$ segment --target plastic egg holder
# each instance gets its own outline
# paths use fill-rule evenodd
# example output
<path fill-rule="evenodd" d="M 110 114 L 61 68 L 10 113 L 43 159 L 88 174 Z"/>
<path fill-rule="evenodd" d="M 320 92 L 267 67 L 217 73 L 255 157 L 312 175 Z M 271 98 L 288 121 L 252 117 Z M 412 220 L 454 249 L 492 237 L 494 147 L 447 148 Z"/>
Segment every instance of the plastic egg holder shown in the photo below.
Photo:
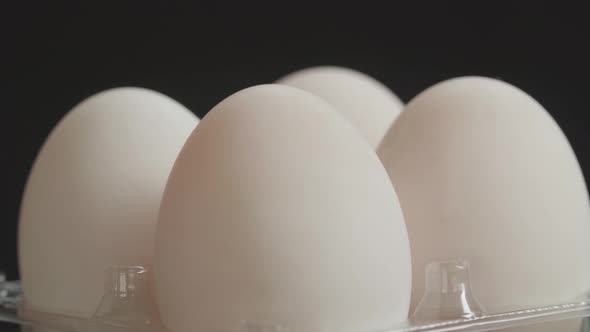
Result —
<path fill-rule="evenodd" d="M 158 313 L 150 294 L 149 287 L 149 273 L 146 268 L 139 266 L 113 266 L 109 272 L 110 276 L 106 285 L 105 293 L 100 304 L 93 317 L 96 322 L 121 327 L 147 327 L 159 324 Z"/>
<path fill-rule="evenodd" d="M 5 315 L 0 316 L 0 320 L 15 322 L 20 324 L 47 327 L 59 330 L 70 331 L 87 331 L 120 330 L 163 331 L 160 325 L 158 313 L 151 296 L 150 285 L 151 273 L 148 268 L 140 266 L 112 266 L 107 272 L 107 276 L 105 284 L 105 292 L 96 310 L 90 319 L 86 319 L 70 316 L 54 314 L 28 310 L 24 302 L 18 309 L 18 317 L 6 317 L 12 319 L 5 319 Z"/>
<path fill-rule="evenodd" d="M 469 274 L 469 264 L 463 260 L 430 263 L 426 269 L 426 292 L 410 319 L 415 322 L 428 322 L 460 318 L 467 319 L 471 319 L 481 317 L 484 312 L 481 305 L 472 293 Z"/>
<path fill-rule="evenodd" d="M 463 260 L 432 262 L 426 267 L 426 292 L 416 309 L 407 322 L 383 332 L 408 332 L 487 331 L 525 325 L 586 317 L 590 317 L 590 302 L 587 295 L 583 300 L 568 303 L 504 313 L 487 314 L 471 290 L 469 272 L 469 263 Z M 20 302 L 20 290 L 18 281 L 0 281 L 0 307 L 0 321 L 19 324 L 19 325 L 59 331 L 80 332 L 113 331 L 143 331 L 166 332 L 159 322 L 159 315 L 152 299 L 149 284 L 150 270 L 141 266 L 113 266 L 108 270 L 104 296 L 92 318 L 88 319 L 30 311 L 24 303 L 19 306 L 17 315 L 15 303 Z M 278 322 L 259 322 L 243 321 L 238 332 L 296 332 Z M 587 331 L 590 327 L 586 318 L 579 331 Z"/>
<path fill-rule="evenodd" d="M 4 308 L 12 309 L 16 309 L 21 300 L 21 289 L 19 281 L 6 281 L 6 275 L 2 272 L 0 272 L 0 306 Z"/>

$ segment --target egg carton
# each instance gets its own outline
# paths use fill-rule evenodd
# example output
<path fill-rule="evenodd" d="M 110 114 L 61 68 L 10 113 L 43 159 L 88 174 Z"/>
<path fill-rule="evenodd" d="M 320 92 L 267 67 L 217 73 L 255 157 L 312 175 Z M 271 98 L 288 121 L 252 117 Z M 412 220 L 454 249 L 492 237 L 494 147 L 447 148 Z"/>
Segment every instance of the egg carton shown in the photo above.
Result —
<path fill-rule="evenodd" d="M 427 286 L 425 295 L 408 321 L 380 332 L 437 332 L 460 331 L 471 332 L 503 330 L 513 332 L 517 331 L 571 331 L 590 332 L 590 300 L 588 296 L 571 302 L 502 313 L 487 313 L 471 290 L 469 276 L 468 264 L 463 261 L 431 263 L 427 268 Z M 87 319 L 30 310 L 21 300 L 21 289 L 19 281 L 8 281 L 0 279 L 0 321 L 19 325 L 23 331 L 31 329 L 37 332 L 100 332 L 107 331 L 128 332 L 132 331 L 153 332 L 169 332 L 161 325 L 157 311 L 149 293 L 149 269 L 139 266 L 119 266 L 111 268 L 110 278 L 106 281 L 105 293 L 93 316 Z M 265 323 L 244 321 L 238 332 L 299 332 L 279 323 Z"/>

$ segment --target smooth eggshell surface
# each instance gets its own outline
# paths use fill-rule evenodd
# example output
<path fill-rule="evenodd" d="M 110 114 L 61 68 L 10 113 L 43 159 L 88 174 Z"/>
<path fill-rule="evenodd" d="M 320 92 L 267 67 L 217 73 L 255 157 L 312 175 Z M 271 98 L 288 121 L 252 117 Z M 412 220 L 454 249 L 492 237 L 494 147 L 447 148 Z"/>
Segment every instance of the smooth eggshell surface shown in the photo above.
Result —
<path fill-rule="evenodd" d="M 25 303 L 30 310 L 89 318 L 98 305 L 104 291 L 105 271 L 112 265 L 152 265 L 154 234 L 159 206 L 166 181 L 173 164 L 183 144 L 199 120 L 180 104 L 165 96 L 150 90 L 135 88 L 117 88 L 97 94 L 83 101 L 64 117 L 51 133 L 39 153 L 31 171 L 22 201 L 19 230 L 19 259 Z"/>
<path fill-rule="evenodd" d="M 314 67 L 292 73 L 281 79 L 277 83 L 299 88 L 312 93 L 328 102 L 345 115 L 362 133 L 372 146 L 376 148 L 385 134 L 404 106 L 400 99 L 384 85 L 371 77 L 355 70 L 344 68 L 327 66 L 325 67 Z"/>
<path fill-rule="evenodd" d="M 156 295 L 164 325 L 175 332 L 210 331 L 238 331 L 245 326 L 279 325 L 294 331 L 370 331 L 382 329 L 407 318 L 411 285 L 409 246 L 403 218 L 395 192 L 382 165 L 373 149 L 353 126 L 328 104 L 305 91 L 281 85 L 263 85 L 240 91 L 221 102 L 207 115 L 188 140 L 175 164 L 162 201 L 157 232 L 155 269 Z"/>
<path fill-rule="evenodd" d="M 590 206 L 583 176 L 573 151 L 560 128 L 540 104 L 519 89 L 498 80 L 478 77 L 465 77 L 442 82 L 426 90 L 411 101 L 385 137 L 378 151 L 399 196 L 406 219 L 411 244 L 413 273 L 412 309 L 424 294 L 424 267 L 430 261 L 464 258 L 470 262 L 473 291 L 488 312 L 494 313 L 574 301 L 590 289 Z"/>

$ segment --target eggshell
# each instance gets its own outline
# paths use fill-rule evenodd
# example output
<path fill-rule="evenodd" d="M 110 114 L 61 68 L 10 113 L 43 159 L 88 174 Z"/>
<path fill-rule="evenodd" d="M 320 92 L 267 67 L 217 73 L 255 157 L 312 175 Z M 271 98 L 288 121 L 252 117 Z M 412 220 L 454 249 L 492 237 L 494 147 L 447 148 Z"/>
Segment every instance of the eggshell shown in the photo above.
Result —
<path fill-rule="evenodd" d="M 442 82 L 430 88 L 413 99 L 386 135 L 378 151 L 399 196 L 406 219 L 411 246 L 413 271 L 412 311 L 424 293 L 424 267 L 430 261 L 464 258 L 470 262 L 473 291 L 488 312 L 494 313 L 575 301 L 590 288 L 590 206 L 583 176 L 573 151 L 559 127 L 541 105 L 521 90 L 498 80 L 478 77 L 465 77 Z"/>
<path fill-rule="evenodd" d="M 407 318 L 410 293 L 410 253 L 403 217 L 393 188 L 375 152 L 355 128 L 327 103 L 304 91 L 282 85 L 263 85 L 240 91 L 218 104 L 204 119 L 188 140 L 175 164 L 165 191 L 158 223 L 155 260 L 156 296 L 164 326 L 176 332 L 209 331 L 236 331 L 253 326 L 280 326 L 291 331 L 370 331 L 382 329 Z"/>
<path fill-rule="evenodd" d="M 384 85 L 366 74 L 347 68 L 327 66 L 323 67 L 314 67 L 295 72 L 281 79 L 277 83 L 299 88 L 315 94 L 331 104 L 349 119 L 362 133 L 372 146 L 376 148 L 385 134 L 404 106 L 400 99 Z"/>
<path fill-rule="evenodd" d="M 99 93 L 83 101 L 64 117 L 51 133 L 39 153 L 31 171 L 22 201 L 19 230 L 19 259 L 25 303 L 29 310 L 89 318 L 98 305 L 104 291 L 105 271 L 112 265 L 151 265 L 153 257 L 154 235 L 159 206 L 165 184 L 173 163 L 186 139 L 199 120 L 180 104 L 157 92 L 139 88 L 118 88 Z"/>

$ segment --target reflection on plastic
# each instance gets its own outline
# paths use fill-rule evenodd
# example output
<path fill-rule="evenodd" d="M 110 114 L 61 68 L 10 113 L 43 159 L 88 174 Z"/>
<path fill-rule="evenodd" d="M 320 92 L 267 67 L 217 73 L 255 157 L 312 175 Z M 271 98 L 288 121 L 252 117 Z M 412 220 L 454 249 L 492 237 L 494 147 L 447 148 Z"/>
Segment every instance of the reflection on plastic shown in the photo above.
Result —
<path fill-rule="evenodd" d="M 258 323 L 247 321 L 243 321 L 240 326 L 240 332 L 289 332 L 289 329 L 285 326 L 278 324 L 272 324 Z"/>
<path fill-rule="evenodd" d="M 429 264 L 426 269 L 426 281 L 425 294 L 410 319 L 415 322 L 427 322 L 462 318 L 465 319 L 479 317 L 484 313 L 481 305 L 472 292 L 471 287 L 469 273 L 469 265 L 466 261 L 461 260 L 440 262 L 434 262 Z"/>
<path fill-rule="evenodd" d="M 15 310 L 20 302 L 21 298 L 21 288 L 20 281 L 7 281 L 5 272 L 0 271 L 0 307 L 6 309 Z"/>
<path fill-rule="evenodd" d="M 134 328 L 143 328 L 152 327 L 159 324 L 158 314 L 150 293 L 149 277 L 150 273 L 146 268 L 139 266 L 114 266 L 109 270 L 105 293 L 99 306 L 91 319 L 95 322 L 105 324 L 117 327 Z"/>

